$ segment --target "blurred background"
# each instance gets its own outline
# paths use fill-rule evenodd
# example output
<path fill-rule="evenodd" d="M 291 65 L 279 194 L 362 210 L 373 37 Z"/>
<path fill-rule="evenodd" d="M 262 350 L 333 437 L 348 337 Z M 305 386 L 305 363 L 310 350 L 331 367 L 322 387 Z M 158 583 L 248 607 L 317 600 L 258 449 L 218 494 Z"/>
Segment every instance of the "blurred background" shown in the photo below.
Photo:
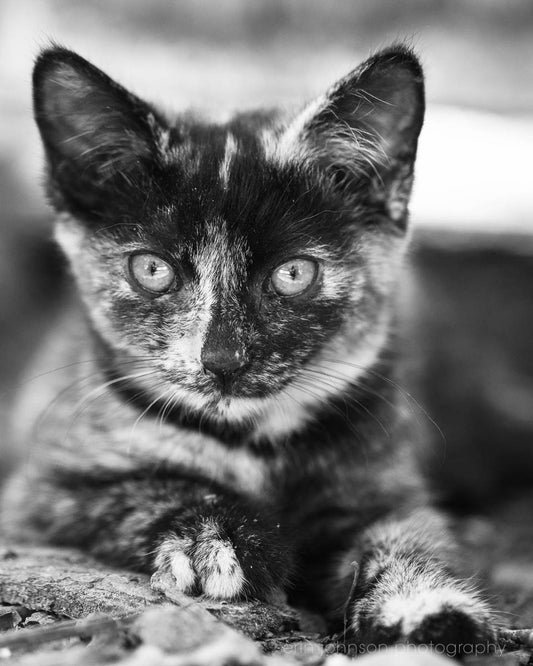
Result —
<path fill-rule="evenodd" d="M 0 373 L 1 477 L 9 467 L 10 453 L 4 424 L 24 365 L 53 315 L 65 282 L 62 262 L 49 242 L 52 216 L 41 194 L 42 154 L 31 112 L 31 69 L 35 54 L 52 40 L 75 50 L 135 92 L 169 109 L 204 108 L 222 118 L 239 108 L 297 105 L 317 94 L 375 50 L 397 40 L 408 41 L 422 57 L 427 77 L 428 113 L 421 141 L 412 209 L 414 277 L 407 295 L 401 331 L 406 351 L 407 389 L 438 425 L 425 453 L 428 469 L 438 482 L 443 502 L 479 511 L 533 483 L 533 132 L 533 2 L 526 0 L 221 0 L 2 0 L 0 7 Z"/>

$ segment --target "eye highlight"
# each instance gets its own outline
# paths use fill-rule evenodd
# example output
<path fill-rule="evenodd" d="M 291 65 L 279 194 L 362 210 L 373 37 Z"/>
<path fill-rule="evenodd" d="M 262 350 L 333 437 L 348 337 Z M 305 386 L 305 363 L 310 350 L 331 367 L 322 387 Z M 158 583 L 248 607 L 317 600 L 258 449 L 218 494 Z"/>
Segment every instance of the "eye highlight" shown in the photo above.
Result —
<path fill-rule="evenodd" d="M 154 294 L 162 294 L 167 292 L 176 284 L 176 275 L 174 269 L 165 261 L 160 257 L 154 254 L 148 253 L 138 253 L 130 256 L 129 261 L 129 269 L 131 277 L 135 283 L 144 290 Z"/>
<path fill-rule="evenodd" d="M 318 273 L 318 263 L 312 260 L 301 258 L 296 258 L 283 263 L 274 270 L 271 276 L 271 284 L 276 293 L 283 296 L 295 296 L 307 290 L 316 280 Z"/>

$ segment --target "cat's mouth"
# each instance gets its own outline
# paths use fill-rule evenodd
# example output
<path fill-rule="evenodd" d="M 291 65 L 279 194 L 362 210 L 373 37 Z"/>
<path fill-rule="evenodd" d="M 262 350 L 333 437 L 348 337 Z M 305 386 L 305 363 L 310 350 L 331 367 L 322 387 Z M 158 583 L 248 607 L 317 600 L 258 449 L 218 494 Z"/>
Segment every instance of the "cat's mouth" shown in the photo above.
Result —
<path fill-rule="evenodd" d="M 223 382 L 200 371 L 194 376 L 178 373 L 174 369 L 172 373 L 166 372 L 166 378 L 171 386 L 170 390 L 175 398 L 175 404 L 198 413 L 203 413 L 206 419 L 238 423 L 242 423 L 252 420 L 265 409 L 266 403 L 273 399 L 291 383 L 291 378 L 270 377 L 269 383 L 243 374 L 230 381 Z"/>
<path fill-rule="evenodd" d="M 261 399 L 269 396 L 275 391 L 273 386 L 267 387 L 258 384 L 244 377 L 237 377 L 233 378 L 217 378 L 209 381 L 207 385 L 203 383 L 199 388 L 202 394 L 208 398 L 208 405 L 216 410 L 223 409 L 231 405 L 232 401 L 250 398 L 255 399 Z"/>
<path fill-rule="evenodd" d="M 230 395 L 217 390 L 212 392 L 212 393 L 208 398 L 206 405 L 206 409 L 213 412 L 216 412 L 230 408 L 233 396 Z"/>

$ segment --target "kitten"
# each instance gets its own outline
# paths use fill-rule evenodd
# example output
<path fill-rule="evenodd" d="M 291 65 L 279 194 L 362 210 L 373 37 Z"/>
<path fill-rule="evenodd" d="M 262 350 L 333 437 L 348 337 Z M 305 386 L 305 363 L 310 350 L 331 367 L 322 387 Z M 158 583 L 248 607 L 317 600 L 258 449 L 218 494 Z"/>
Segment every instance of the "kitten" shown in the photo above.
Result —
<path fill-rule="evenodd" d="M 19 537 L 23 527 L 53 543 L 77 546 L 114 564 L 171 572 L 180 591 L 220 598 L 254 597 L 271 600 L 283 589 L 292 601 L 320 610 L 337 629 L 346 617 L 355 641 L 362 645 L 399 642 L 442 643 L 447 647 L 488 641 L 494 633 L 490 610 L 472 587 L 454 574 L 457 557 L 443 517 L 433 510 L 413 455 L 414 425 L 402 405 L 390 328 L 395 316 L 393 304 L 407 237 L 407 207 L 424 107 L 423 74 L 412 51 L 398 45 L 373 56 L 293 118 L 274 113 L 243 113 L 224 124 L 210 124 L 186 114 L 172 119 L 130 93 L 75 53 L 55 47 L 41 53 L 34 70 L 34 107 L 47 158 L 47 192 L 57 215 L 56 238 L 69 260 L 84 307 L 70 304 L 42 354 L 42 368 L 63 367 L 63 378 L 48 373 L 46 390 L 24 397 L 17 420 L 31 425 L 21 437 L 31 441 L 32 455 L 5 492 L 4 520 Z"/>

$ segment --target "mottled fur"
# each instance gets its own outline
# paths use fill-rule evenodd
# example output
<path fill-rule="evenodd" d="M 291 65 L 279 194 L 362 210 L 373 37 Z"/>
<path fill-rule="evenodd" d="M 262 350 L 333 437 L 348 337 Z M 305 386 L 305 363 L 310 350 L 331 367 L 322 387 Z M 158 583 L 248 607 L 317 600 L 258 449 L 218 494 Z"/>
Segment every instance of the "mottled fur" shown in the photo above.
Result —
<path fill-rule="evenodd" d="M 296 117 L 284 119 L 275 114 L 243 114 L 224 124 L 209 124 L 184 115 L 171 121 L 73 53 L 56 47 L 40 55 L 34 72 L 35 112 L 47 155 L 49 196 L 58 214 L 56 237 L 70 261 L 84 309 L 70 303 L 42 355 L 41 368 L 64 367 L 29 385 L 19 410 L 19 439 L 32 443 L 28 458 L 5 493 L 4 522 L 20 537 L 23 529 L 55 543 L 74 545 L 117 564 L 172 571 L 179 590 L 224 598 L 251 596 L 273 598 L 283 589 L 291 599 L 319 610 L 338 628 L 344 617 L 359 643 L 407 641 L 451 645 L 488 640 L 492 632 L 490 612 L 478 594 L 454 574 L 456 559 L 444 519 L 429 507 L 429 497 L 413 456 L 414 429 L 411 414 L 403 408 L 390 332 L 395 290 L 406 242 L 407 205 L 424 105 L 422 72 L 414 55 L 402 46 L 375 55 Z M 144 292 L 131 277 L 129 257 L 138 251 L 160 255 L 176 272 L 175 288 L 159 296 Z M 280 297 L 269 279 L 274 268 L 296 256 L 317 262 L 316 281 L 300 296 Z M 232 373 L 208 371 L 207 359 L 233 364 Z"/>

